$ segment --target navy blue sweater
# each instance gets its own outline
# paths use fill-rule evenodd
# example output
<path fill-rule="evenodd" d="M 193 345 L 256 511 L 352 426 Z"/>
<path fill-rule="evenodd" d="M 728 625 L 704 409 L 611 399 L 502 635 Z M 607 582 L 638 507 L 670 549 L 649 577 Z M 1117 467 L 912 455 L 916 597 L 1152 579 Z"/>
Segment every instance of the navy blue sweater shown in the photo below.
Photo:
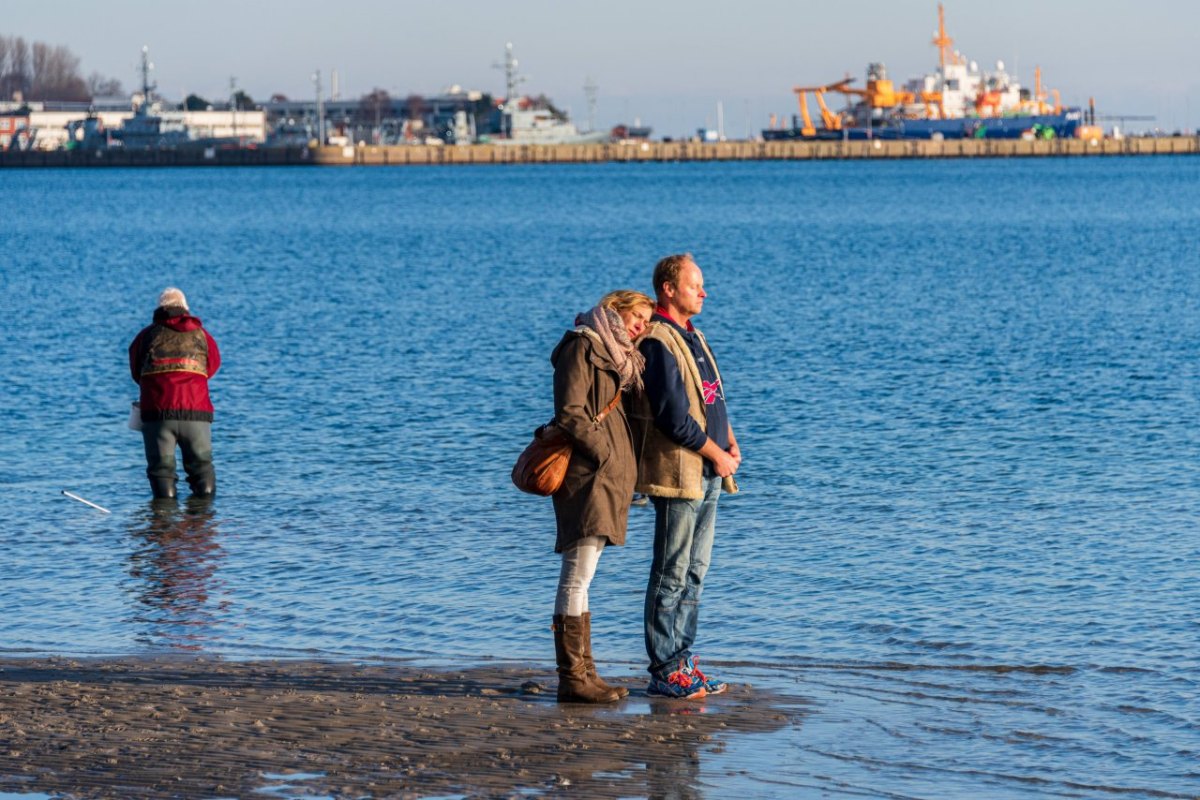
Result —
<path fill-rule="evenodd" d="M 671 325 L 682 337 L 687 344 L 697 364 L 702 381 L 706 408 L 707 434 L 689 414 L 689 403 L 679 365 L 664 344 L 652 339 L 644 339 L 639 347 L 646 359 L 644 378 L 646 393 L 656 426 L 677 445 L 698 452 L 709 437 L 723 450 L 729 449 L 729 426 L 723 386 L 719 383 L 715 366 L 709 360 L 698 335 L 678 325 L 669 317 L 656 313 L 652 320 Z"/>

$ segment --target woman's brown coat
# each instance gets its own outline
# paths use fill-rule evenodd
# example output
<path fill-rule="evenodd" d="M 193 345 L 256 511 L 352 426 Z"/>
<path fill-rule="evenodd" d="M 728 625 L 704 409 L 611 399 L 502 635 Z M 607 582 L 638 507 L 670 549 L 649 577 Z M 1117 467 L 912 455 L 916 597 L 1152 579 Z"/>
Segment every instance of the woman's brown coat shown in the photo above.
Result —
<path fill-rule="evenodd" d="M 610 544 L 624 545 L 629 508 L 637 475 L 637 466 L 623 404 L 619 403 L 597 427 L 592 421 L 613 399 L 619 387 L 619 377 L 616 366 L 598 337 L 574 329 L 566 333 L 550 357 L 554 368 L 554 399 L 555 419 L 573 441 L 574 447 L 563 485 L 552 497 L 557 523 L 556 552 L 561 552 L 585 536 L 605 536 Z"/>

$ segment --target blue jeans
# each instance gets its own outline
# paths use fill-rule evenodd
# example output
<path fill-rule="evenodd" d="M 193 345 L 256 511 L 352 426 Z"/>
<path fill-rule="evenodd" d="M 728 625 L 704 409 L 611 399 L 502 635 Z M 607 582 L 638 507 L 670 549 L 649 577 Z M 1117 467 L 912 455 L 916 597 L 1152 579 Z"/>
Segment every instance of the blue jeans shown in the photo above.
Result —
<path fill-rule="evenodd" d="M 703 480 L 704 499 L 697 500 L 651 497 L 656 511 L 653 561 L 645 598 L 644 617 L 645 644 L 650 663 L 649 672 L 661 679 L 676 669 L 680 660 L 689 657 L 696 635 L 703 580 L 709 566 L 714 534 L 718 499 L 722 490 L 722 478 L 708 475 L 708 469 Z"/>

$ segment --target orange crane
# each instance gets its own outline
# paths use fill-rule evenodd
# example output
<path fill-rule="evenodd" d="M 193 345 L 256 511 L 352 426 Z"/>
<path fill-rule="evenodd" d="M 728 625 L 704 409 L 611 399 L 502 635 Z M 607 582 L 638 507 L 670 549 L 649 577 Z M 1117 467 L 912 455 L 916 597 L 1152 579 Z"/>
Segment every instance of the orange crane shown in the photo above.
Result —
<path fill-rule="evenodd" d="M 930 119 L 939 119 L 944 118 L 944 111 L 943 94 L 939 91 L 935 92 L 921 91 L 920 97 L 925 107 L 926 117 Z"/>
<path fill-rule="evenodd" d="M 824 85 L 794 87 L 803 124 L 800 132 L 805 136 L 813 136 L 816 132 L 808 107 L 808 94 L 813 93 L 820 110 L 822 124 L 825 130 L 840 131 L 845 125 L 841 115 L 830 110 L 824 97 L 829 91 L 860 98 L 870 108 L 890 108 L 915 102 L 917 97 L 913 92 L 895 89 L 892 81 L 885 79 L 870 79 L 865 89 L 849 86 L 856 79 L 847 77 L 840 81 Z M 941 92 L 921 91 L 919 97 L 925 108 L 925 116 L 932 119 L 944 117 Z"/>
<path fill-rule="evenodd" d="M 1047 113 L 1048 108 L 1046 102 L 1047 95 L 1043 88 L 1041 78 L 1041 70 L 1040 66 L 1035 66 L 1035 85 L 1034 98 L 1037 105 L 1037 113 L 1042 114 Z M 1062 109 L 1060 95 L 1058 89 L 1049 90 L 1054 97 L 1054 104 L 1052 108 L 1052 113 L 1057 114 L 1061 113 Z"/>
<path fill-rule="evenodd" d="M 850 94 L 856 91 L 847 88 L 852 79 L 848 78 L 838 82 L 820 86 L 796 87 L 792 90 L 797 94 L 800 113 L 803 121 L 801 132 L 804 136 L 814 136 L 816 132 L 808 109 L 807 96 L 810 92 L 814 94 L 821 113 L 822 124 L 826 130 L 842 130 L 842 120 L 840 116 L 829 109 L 823 96 L 829 91 L 833 91 Z"/>

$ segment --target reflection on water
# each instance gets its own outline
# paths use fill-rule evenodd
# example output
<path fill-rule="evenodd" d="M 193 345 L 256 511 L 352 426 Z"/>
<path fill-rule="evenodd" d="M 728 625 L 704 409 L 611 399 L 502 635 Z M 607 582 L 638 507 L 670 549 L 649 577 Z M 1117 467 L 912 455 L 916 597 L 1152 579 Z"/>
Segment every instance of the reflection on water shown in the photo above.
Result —
<path fill-rule="evenodd" d="M 707 743 L 707 737 L 692 735 L 677 736 L 678 749 L 667 758 L 648 759 L 646 763 L 647 773 L 647 797 L 653 800 L 702 800 L 705 796 L 700 782 L 701 746 Z M 704 699 L 684 705 L 669 701 L 653 701 L 649 703 L 651 715 L 675 717 L 679 728 L 686 733 L 692 726 L 688 725 L 688 717 L 705 713 Z"/>
<path fill-rule="evenodd" d="M 741 686 L 721 696 L 686 702 L 646 697 L 637 692 L 613 705 L 593 706 L 534 701 L 524 714 L 548 714 L 546 729 L 556 743 L 551 752 L 540 757 L 541 765 L 554 771 L 556 787 L 569 787 L 574 795 L 590 797 L 638 797 L 653 800 L 702 800 L 726 796 L 763 797 L 763 785 L 743 778 L 740 793 L 713 792 L 732 774 L 746 772 L 768 775 L 775 773 L 781 744 L 794 748 L 809 708 L 804 698 Z"/>
<path fill-rule="evenodd" d="M 135 592 L 138 603 L 131 621 L 138 626 L 137 641 L 147 645 L 178 650 L 200 650 L 210 637 L 207 632 L 219 618 L 228 603 L 220 597 L 220 582 L 216 575 L 223 552 L 217 540 L 219 521 L 215 518 L 213 498 L 188 497 L 182 504 L 173 499 L 152 500 L 140 513 L 134 514 L 129 529 L 132 548 L 129 558 L 129 573 L 135 580 Z"/>

